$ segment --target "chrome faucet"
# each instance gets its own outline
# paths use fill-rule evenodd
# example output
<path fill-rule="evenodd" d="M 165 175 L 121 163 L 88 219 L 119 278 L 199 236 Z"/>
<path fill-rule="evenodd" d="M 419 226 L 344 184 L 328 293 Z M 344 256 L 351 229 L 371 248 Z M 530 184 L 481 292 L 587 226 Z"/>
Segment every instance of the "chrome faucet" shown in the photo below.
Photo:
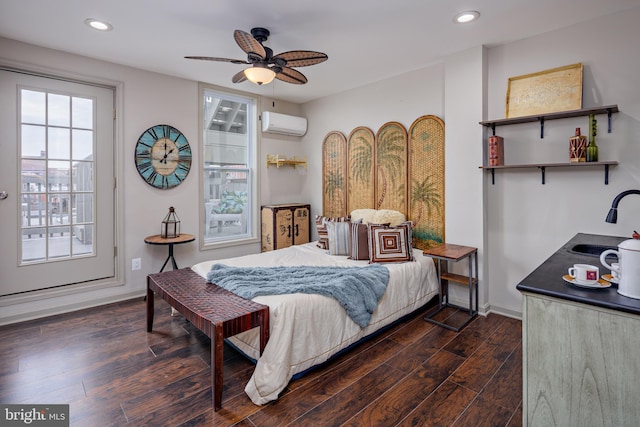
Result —
<path fill-rule="evenodd" d="M 636 194 L 640 195 L 640 190 L 626 190 L 617 195 L 614 199 L 605 221 L 608 223 L 617 223 L 617 208 L 619 203 L 621 199 L 628 195 L 632 194 Z"/>

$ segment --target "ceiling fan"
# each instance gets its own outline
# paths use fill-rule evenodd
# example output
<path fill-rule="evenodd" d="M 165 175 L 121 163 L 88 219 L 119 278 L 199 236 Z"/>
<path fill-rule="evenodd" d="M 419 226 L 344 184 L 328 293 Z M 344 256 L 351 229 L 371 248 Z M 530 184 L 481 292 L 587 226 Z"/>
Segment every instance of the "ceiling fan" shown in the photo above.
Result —
<path fill-rule="evenodd" d="M 237 73 L 232 78 L 232 83 L 239 83 L 248 80 L 259 85 L 270 83 L 274 78 L 291 84 L 307 84 L 307 78 L 300 72 L 292 68 L 313 65 L 326 61 L 328 57 L 325 53 L 303 50 L 288 51 L 273 56 L 273 50 L 263 45 L 270 35 L 269 29 L 258 27 L 251 29 L 251 34 L 241 30 L 234 30 L 234 40 L 247 55 L 247 60 L 200 56 L 184 56 L 189 59 L 229 62 L 236 64 L 248 64 L 252 66 Z"/>

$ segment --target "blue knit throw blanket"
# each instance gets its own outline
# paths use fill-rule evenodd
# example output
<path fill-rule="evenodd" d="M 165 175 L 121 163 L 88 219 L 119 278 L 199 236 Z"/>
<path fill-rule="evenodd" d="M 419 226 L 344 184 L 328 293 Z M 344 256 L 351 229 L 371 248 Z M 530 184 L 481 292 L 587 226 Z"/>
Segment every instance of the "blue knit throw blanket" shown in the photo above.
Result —
<path fill-rule="evenodd" d="M 389 280 L 389 270 L 380 264 L 373 264 L 362 267 L 324 267 L 308 266 L 248 267 L 232 267 L 221 264 L 214 264 L 211 270 L 207 275 L 207 281 L 213 283 L 246 299 L 252 299 L 257 296 L 301 293 L 318 294 L 335 298 L 344 308 L 349 316 L 362 328 L 368 325 L 372 314 L 385 291 Z"/>

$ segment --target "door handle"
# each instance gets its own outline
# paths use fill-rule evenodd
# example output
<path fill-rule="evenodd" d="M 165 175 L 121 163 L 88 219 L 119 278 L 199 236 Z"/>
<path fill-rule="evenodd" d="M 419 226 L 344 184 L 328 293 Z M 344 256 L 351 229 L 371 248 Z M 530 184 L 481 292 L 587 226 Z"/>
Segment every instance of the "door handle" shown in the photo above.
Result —
<path fill-rule="evenodd" d="M 8 192 L 6 191 L 1 191 L 0 194 L 0 200 L 4 200 L 4 199 L 8 198 Z"/>

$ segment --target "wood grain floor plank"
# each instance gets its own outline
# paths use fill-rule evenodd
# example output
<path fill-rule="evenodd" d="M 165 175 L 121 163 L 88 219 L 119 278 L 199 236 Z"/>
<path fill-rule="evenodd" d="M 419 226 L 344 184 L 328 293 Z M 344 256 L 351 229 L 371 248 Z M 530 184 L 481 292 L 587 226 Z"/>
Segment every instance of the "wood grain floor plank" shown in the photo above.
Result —
<path fill-rule="evenodd" d="M 345 426 L 355 427 L 367 425 L 374 426 L 394 426 L 409 414 L 435 390 L 464 362 L 463 358 L 446 351 L 440 351 L 434 356 L 401 380 L 392 388 L 380 396 L 364 409 L 346 422 Z"/>
<path fill-rule="evenodd" d="M 481 396 L 512 411 L 522 404 L 522 346 L 520 343 L 511 354 L 482 391 Z"/>
<path fill-rule="evenodd" d="M 459 427 L 473 426 L 476 427 L 483 427 L 504 426 L 508 424 L 514 412 L 503 407 L 479 395 L 456 421 L 452 426 Z"/>
<path fill-rule="evenodd" d="M 397 424 L 398 427 L 413 426 L 451 426 L 462 411 L 470 405 L 477 395 L 476 393 L 466 388 L 447 380 L 426 399 L 421 403 L 405 418 L 401 422 Z"/>
<path fill-rule="evenodd" d="M 452 381 L 471 389 L 476 392 L 480 392 L 507 358 L 521 341 L 521 330 L 519 327 L 519 321 L 507 318 L 502 324 L 488 339 L 481 344 L 478 348 L 452 376 Z"/>
<path fill-rule="evenodd" d="M 480 316 L 463 329 L 452 341 L 445 346 L 446 350 L 464 357 L 469 357 L 486 338 L 493 334 L 497 328 L 505 319 L 504 317 L 490 314 L 486 317 Z"/>
<path fill-rule="evenodd" d="M 334 395 L 292 422 L 289 426 L 333 426 L 340 425 L 381 395 L 404 377 L 405 374 L 387 365 L 380 365 L 379 367 L 364 376 L 340 392 Z"/>

